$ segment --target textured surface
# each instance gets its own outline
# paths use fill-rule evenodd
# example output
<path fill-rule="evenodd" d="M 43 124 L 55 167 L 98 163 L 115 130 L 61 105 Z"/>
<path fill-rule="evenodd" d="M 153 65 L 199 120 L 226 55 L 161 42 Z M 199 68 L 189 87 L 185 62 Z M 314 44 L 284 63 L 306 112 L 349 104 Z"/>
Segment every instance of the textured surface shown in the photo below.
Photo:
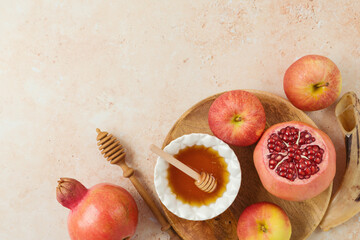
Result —
<path fill-rule="evenodd" d="M 164 240 L 169 237 L 161 232 L 160 227 L 129 181 L 122 177 L 121 169 L 106 162 L 100 154 L 96 145 L 96 127 L 114 133 L 127 149 L 127 162 L 139 172 L 139 178 L 154 196 L 153 173 L 156 158 L 148 149 L 150 143 L 161 144 L 171 127 L 184 111 L 200 100 L 219 92 L 232 89 L 259 89 L 285 96 L 282 87 L 282 77 L 287 67 L 298 58 L 311 52 L 327 56 L 337 64 L 343 76 L 343 93 L 350 90 L 360 93 L 360 1 L 295 0 L 291 1 L 274 0 L 238 1 L 191 1 L 187 0 L 133 1 L 45 1 L 35 0 L 14 1 L 0 0 L 0 153 L 0 190 L 1 194 L 0 209 L 0 239 L 68 239 L 66 227 L 67 210 L 57 203 L 55 197 L 56 180 L 60 177 L 75 177 L 88 187 L 100 182 L 110 182 L 123 186 L 131 192 L 137 201 L 141 214 L 135 240 L 149 239 Z M 309 114 L 319 127 L 330 135 L 336 147 L 338 158 L 338 171 L 334 187 L 335 189 L 344 171 L 344 140 L 334 117 L 334 105 L 327 109 Z M 325 233 L 318 231 L 309 239 L 356 239 L 360 234 L 360 214 L 345 224 Z"/>

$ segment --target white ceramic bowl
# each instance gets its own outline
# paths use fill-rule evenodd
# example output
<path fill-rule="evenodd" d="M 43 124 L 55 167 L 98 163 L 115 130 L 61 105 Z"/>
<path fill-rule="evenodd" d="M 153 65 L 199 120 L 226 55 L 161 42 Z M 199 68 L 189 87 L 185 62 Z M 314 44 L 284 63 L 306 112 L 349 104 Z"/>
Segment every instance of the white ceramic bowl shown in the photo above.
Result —
<path fill-rule="evenodd" d="M 215 217 L 222 213 L 232 204 L 236 197 L 240 188 L 241 180 L 241 171 L 238 159 L 232 149 L 225 143 L 216 137 L 206 134 L 192 133 L 194 134 L 184 135 L 170 142 L 164 149 L 165 152 L 173 155 L 177 154 L 180 150 L 192 145 L 202 145 L 206 147 L 210 147 L 217 151 L 224 159 L 227 164 L 227 169 L 229 173 L 229 181 L 226 187 L 226 189 L 222 196 L 217 199 L 214 203 L 205 206 L 197 207 L 186 204 L 176 198 L 176 195 L 171 191 L 167 177 L 169 164 L 166 161 L 159 157 L 155 167 L 154 179 L 156 191 L 161 201 L 165 206 L 166 208 L 177 216 L 189 220 L 195 220 L 197 221 L 210 219 Z"/>

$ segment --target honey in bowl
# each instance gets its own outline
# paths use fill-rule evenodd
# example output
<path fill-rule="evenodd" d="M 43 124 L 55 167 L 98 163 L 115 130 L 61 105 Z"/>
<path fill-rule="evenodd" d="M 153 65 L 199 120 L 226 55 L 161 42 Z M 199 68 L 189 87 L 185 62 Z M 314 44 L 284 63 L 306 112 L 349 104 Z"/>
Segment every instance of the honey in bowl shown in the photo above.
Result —
<path fill-rule="evenodd" d="M 226 189 L 226 186 L 229 181 L 229 173 L 227 170 L 227 164 L 222 156 L 221 157 L 217 151 L 211 148 L 206 147 L 202 145 L 195 145 L 193 146 L 187 147 L 179 151 L 174 157 L 199 173 L 204 172 L 208 173 L 214 176 L 217 181 L 217 187 L 213 192 L 209 193 L 200 190 L 195 184 L 193 179 L 172 165 L 169 165 L 168 172 L 168 179 L 170 188 L 177 197 L 178 199 L 187 204 L 194 206 L 199 206 L 208 205 L 216 201 L 220 197 L 222 196 Z"/>

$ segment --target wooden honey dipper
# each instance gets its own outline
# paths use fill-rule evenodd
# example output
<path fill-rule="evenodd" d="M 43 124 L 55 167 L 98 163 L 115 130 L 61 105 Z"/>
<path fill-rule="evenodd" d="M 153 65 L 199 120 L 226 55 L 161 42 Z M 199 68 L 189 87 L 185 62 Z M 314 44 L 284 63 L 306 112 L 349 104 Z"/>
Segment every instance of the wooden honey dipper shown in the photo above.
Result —
<path fill-rule="evenodd" d="M 170 239 L 176 240 L 180 240 L 179 236 L 178 236 L 161 212 L 157 207 L 152 199 L 149 194 L 138 180 L 135 175 L 135 171 L 126 164 L 125 159 L 126 154 L 123 147 L 117 139 L 107 132 L 103 132 L 97 128 L 96 130 L 98 134 L 97 138 L 99 149 L 104 156 L 111 164 L 115 164 L 121 167 L 123 171 L 123 176 L 130 179 L 130 180 L 138 192 L 147 204 L 155 216 L 162 226 L 161 230 L 166 232 L 170 235 Z"/>
<path fill-rule="evenodd" d="M 211 193 L 212 192 L 216 189 L 217 183 L 217 182 L 214 176 L 210 175 L 209 173 L 201 172 L 200 174 L 189 167 L 175 158 L 170 154 L 164 151 L 158 147 L 152 144 L 150 147 L 150 150 L 183 172 L 191 177 L 195 180 L 195 185 L 201 190 L 205 192 Z"/>

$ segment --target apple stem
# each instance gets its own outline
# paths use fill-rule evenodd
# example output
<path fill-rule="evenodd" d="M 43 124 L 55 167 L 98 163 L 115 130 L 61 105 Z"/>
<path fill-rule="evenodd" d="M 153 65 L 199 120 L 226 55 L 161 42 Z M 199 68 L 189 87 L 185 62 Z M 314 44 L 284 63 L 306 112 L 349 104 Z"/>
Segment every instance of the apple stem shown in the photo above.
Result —
<path fill-rule="evenodd" d="M 236 122 L 239 122 L 243 119 L 239 116 L 238 116 L 234 119 Z"/>
<path fill-rule="evenodd" d="M 326 87 L 329 86 L 329 83 L 327 82 L 325 83 L 320 83 L 315 85 L 315 89 L 316 88 Z"/>
<path fill-rule="evenodd" d="M 261 229 L 265 234 L 267 231 L 267 230 L 265 226 L 263 225 L 261 225 Z"/>

